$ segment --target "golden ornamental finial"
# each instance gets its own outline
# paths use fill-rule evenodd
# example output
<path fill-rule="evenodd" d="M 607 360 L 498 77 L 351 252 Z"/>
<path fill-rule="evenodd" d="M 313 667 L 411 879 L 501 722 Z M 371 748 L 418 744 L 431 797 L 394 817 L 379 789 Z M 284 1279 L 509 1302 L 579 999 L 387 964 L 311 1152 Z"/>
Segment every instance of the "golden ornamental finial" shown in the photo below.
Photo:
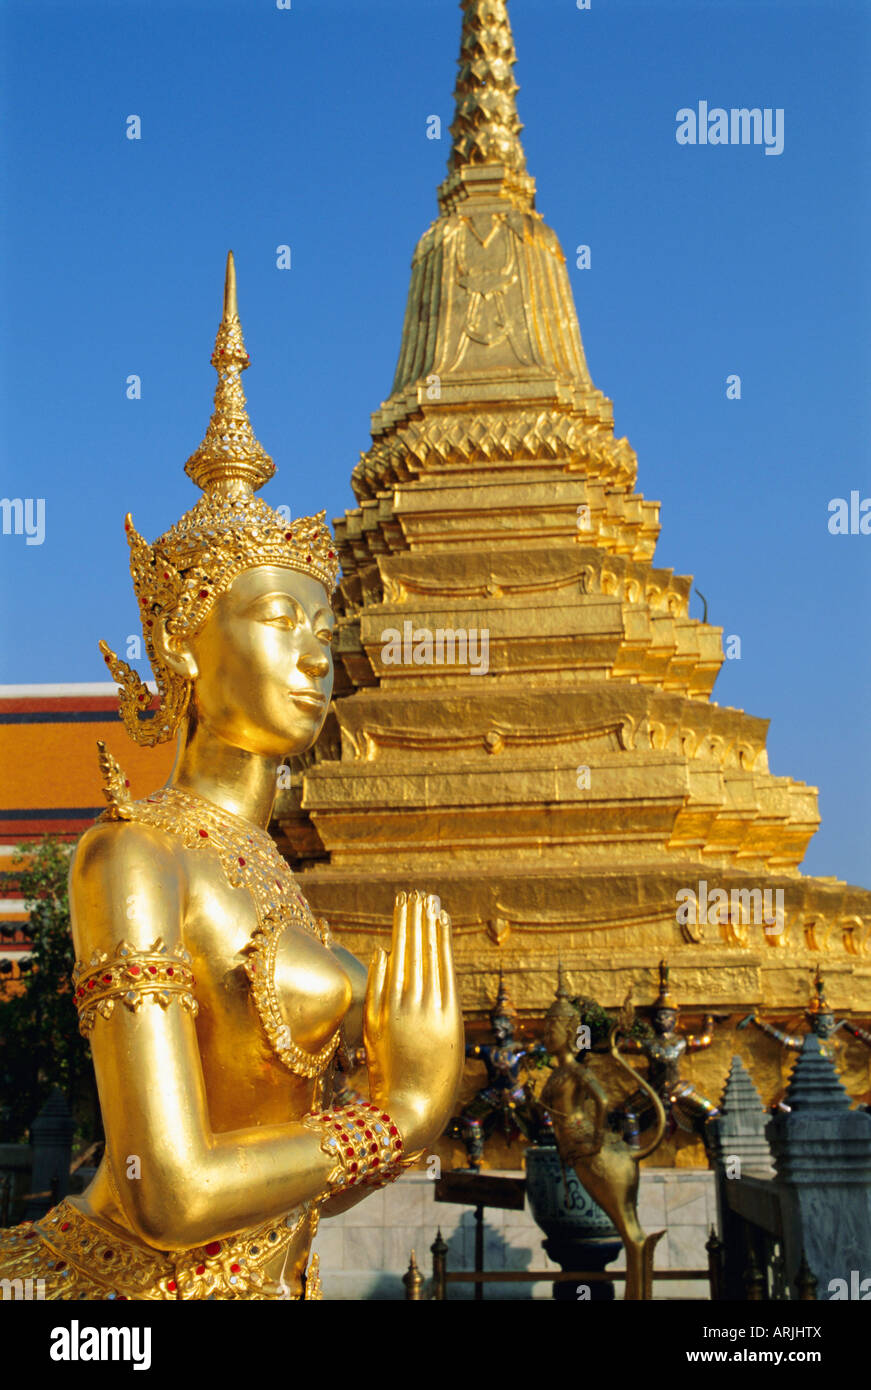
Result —
<path fill-rule="evenodd" d="M 204 491 L 229 483 L 241 484 L 244 491 L 256 491 L 275 474 L 274 463 L 255 437 L 248 416 L 240 375 L 251 363 L 245 347 L 238 313 L 234 254 L 229 250 L 226 267 L 223 303 L 223 315 L 210 361 L 219 373 L 212 416 L 202 443 L 185 465 L 185 473 Z"/>
<path fill-rule="evenodd" d="M 444 196 L 462 177 L 462 171 L 482 165 L 500 166 L 508 174 L 514 192 L 521 192 L 532 198 L 534 183 L 528 174 L 520 134 L 523 128 L 518 116 L 515 99 L 518 88 L 513 75 L 516 53 L 505 0 L 462 0 L 463 22 L 455 97 L 455 118 L 450 128 L 453 139 L 448 166 L 448 180 L 442 191 Z"/>
<path fill-rule="evenodd" d="M 226 323 L 233 319 L 238 319 L 238 312 L 235 262 L 232 250 L 229 249 L 226 262 L 223 307 L 223 322 Z"/>

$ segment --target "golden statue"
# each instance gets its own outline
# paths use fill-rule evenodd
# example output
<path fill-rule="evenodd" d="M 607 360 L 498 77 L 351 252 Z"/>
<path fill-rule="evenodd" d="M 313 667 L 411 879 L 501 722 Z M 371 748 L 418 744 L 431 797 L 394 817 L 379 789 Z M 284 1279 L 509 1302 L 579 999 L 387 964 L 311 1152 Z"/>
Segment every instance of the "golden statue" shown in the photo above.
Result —
<path fill-rule="evenodd" d="M 234 263 L 229 254 L 222 319 L 211 361 L 219 373 L 213 416 L 203 443 L 185 466 L 204 496 L 152 547 L 126 522 L 132 573 L 159 698 L 102 642 L 129 734 L 150 745 L 179 734 L 179 750 L 169 784 L 141 801 L 131 802 L 120 767 L 104 747 L 100 755 L 109 807 L 79 842 L 71 869 L 70 896 L 77 963 L 72 984 L 82 1032 L 91 1042 L 106 1135 L 105 1159 L 84 1195 L 65 1200 L 41 1220 L 0 1232 L 0 1277 L 43 1279 L 47 1299 L 300 1299 L 320 1296 L 316 1262 L 308 1257 L 320 1215 L 336 1215 L 400 1174 L 444 1130 L 463 1068 L 463 1033 L 452 960 L 450 921 L 437 899 L 413 892 L 396 895 L 391 953 L 379 951 L 368 972 L 314 916 L 267 830 L 282 764 L 314 745 L 325 719 L 332 691 L 331 600 L 339 563 L 323 514 L 289 523 L 253 494 L 275 471 L 248 423 L 240 374 L 249 364 L 237 313 Z M 333 1070 L 342 1050 L 363 1045 L 368 1069 L 369 1100 L 331 1110 Z"/>
<path fill-rule="evenodd" d="M 633 1087 L 645 1091 L 656 1117 L 653 1136 L 644 1147 L 633 1148 L 609 1126 L 610 1098 L 590 1065 L 587 1050 L 575 1055 L 580 1015 L 571 1002 L 560 978 L 556 999 L 546 1013 L 543 1042 L 557 1062 L 540 1095 L 540 1103 L 552 1116 L 554 1135 L 562 1162 L 572 1167 L 583 1187 L 614 1223 L 622 1239 L 626 1255 L 625 1300 L 651 1299 L 654 1248 L 664 1231 L 645 1236 L 636 1214 L 640 1161 L 654 1151 L 665 1133 L 666 1117 L 660 1097 L 620 1055 L 616 1039 L 625 1021 L 619 1019 L 610 1030 L 609 1053 L 619 1068 L 630 1075 Z"/>

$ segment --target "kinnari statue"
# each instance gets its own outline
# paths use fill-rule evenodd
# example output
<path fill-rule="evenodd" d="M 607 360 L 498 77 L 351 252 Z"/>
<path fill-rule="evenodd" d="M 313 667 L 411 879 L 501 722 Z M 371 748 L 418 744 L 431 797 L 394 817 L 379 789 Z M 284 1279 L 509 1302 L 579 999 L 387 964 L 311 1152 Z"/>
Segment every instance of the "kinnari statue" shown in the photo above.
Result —
<path fill-rule="evenodd" d="M 654 1115 L 653 1133 L 642 1147 L 633 1147 L 609 1127 L 609 1114 L 618 1109 L 623 1095 L 610 1097 L 588 1063 L 589 1050 L 576 1051 L 580 1016 L 565 990 L 560 973 L 557 996 L 545 1015 L 543 1041 L 556 1063 L 540 1095 L 540 1103 L 553 1119 L 553 1131 L 561 1161 L 574 1169 L 581 1184 L 612 1221 L 622 1239 L 626 1257 L 625 1301 L 648 1300 L 652 1297 L 654 1248 L 664 1231 L 645 1236 L 637 1215 L 640 1162 L 657 1148 L 666 1129 L 666 1115 L 658 1094 L 621 1058 L 616 1038 L 622 1022 L 616 1022 L 609 1033 L 609 1051 L 614 1062 L 646 1095 Z"/>
<path fill-rule="evenodd" d="M 450 921 L 437 900 L 414 891 L 396 895 L 391 952 L 379 951 L 368 973 L 317 921 L 267 831 L 281 765 L 313 746 L 324 723 L 332 691 L 331 600 L 340 565 L 324 515 L 288 522 L 254 494 L 275 472 L 248 423 L 240 374 L 249 364 L 237 312 L 233 254 L 228 258 L 223 317 L 211 361 L 219 375 L 212 423 L 185 470 L 204 495 L 153 547 L 126 521 L 132 573 L 159 698 L 102 643 L 129 734 L 149 746 L 179 734 L 178 756 L 168 785 L 141 801 L 131 801 L 120 766 L 104 748 L 101 759 L 109 807 L 79 842 L 71 869 L 70 894 L 77 961 L 73 985 L 82 1033 L 91 1040 L 106 1136 L 105 1158 L 85 1194 L 64 1200 L 42 1220 L 0 1232 L 0 1277 L 42 1278 L 48 1299 L 298 1299 L 319 1297 L 317 1269 L 308 1252 L 320 1217 L 339 1213 L 393 1179 L 440 1133 L 451 1114 L 463 1064 L 463 1032 L 452 959 Z M 342 1050 L 363 1045 L 368 1066 L 369 1100 L 330 1111 L 333 1068 Z"/>

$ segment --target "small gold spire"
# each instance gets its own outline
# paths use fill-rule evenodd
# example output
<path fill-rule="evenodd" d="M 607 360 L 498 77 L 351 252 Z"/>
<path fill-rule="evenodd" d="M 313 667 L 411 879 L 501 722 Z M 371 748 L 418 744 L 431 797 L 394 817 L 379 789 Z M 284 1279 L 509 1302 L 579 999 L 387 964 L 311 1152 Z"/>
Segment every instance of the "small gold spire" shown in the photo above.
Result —
<path fill-rule="evenodd" d="M 505 0 L 461 0 L 463 19 L 458 72 L 455 90 L 455 118 L 450 128 L 453 139 L 448 166 L 448 178 L 440 193 L 443 202 L 462 185 L 470 185 L 463 172 L 489 165 L 504 170 L 505 186 L 503 190 L 531 206 L 535 184 L 528 174 L 520 134 L 523 128 L 518 116 L 515 99 L 518 88 L 513 75 L 516 53 Z M 465 189 L 467 197 L 473 184 Z M 487 189 L 492 197 L 492 185 Z"/>
<path fill-rule="evenodd" d="M 229 249 L 226 263 L 223 308 L 223 321 L 227 323 L 234 318 L 238 320 L 238 313 L 235 264 L 233 252 Z"/>
<path fill-rule="evenodd" d="M 519 138 L 522 126 L 517 113 L 515 99 L 518 88 L 513 76 L 516 53 L 505 0 L 463 0 L 463 21 L 455 96 L 456 110 L 451 132 L 454 138 L 449 164 L 449 172 L 470 163 L 498 162 L 525 171 L 525 155 Z"/>
<path fill-rule="evenodd" d="M 238 313 L 234 256 L 231 250 L 227 257 L 223 303 L 223 315 L 210 361 L 218 373 L 218 384 L 215 392 L 213 413 L 203 441 L 185 465 L 185 471 L 195 484 L 205 491 L 232 484 L 250 494 L 270 479 L 275 471 L 273 462 L 256 439 L 247 412 L 245 398 L 241 383 L 241 372 L 251 364 L 245 347 Z"/>

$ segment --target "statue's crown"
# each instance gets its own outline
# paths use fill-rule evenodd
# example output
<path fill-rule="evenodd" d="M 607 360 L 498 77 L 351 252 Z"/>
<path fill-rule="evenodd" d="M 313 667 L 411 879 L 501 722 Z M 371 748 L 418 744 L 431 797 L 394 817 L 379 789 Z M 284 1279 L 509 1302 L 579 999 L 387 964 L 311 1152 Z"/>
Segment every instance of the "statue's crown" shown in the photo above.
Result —
<path fill-rule="evenodd" d="M 572 1003 L 565 985 L 561 960 L 558 963 L 558 978 L 556 994 L 545 1015 L 545 1019 L 556 1020 L 577 1020 L 580 1015 L 579 1009 Z"/>
<path fill-rule="evenodd" d="M 154 643 L 155 626 L 160 622 L 171 637 L 193 636 L 202 626 L 216 600 L 242 572 L 261 565 L 275 565 L 313 575 L 331 593 L 338 578 L 339 559 L 323 513 L 290 522 L 254 494 L 275 472 L 274 464 L 252 433 L 240 373 L 250 365 L 238 316 L 233 252 L 228 253 L 223 314 L 211 360 L 218 373 L 212 416 L 202 443 L 185 465 L 185 472 L 204 493 L 194 506 L 152 545 L 137 532 L 129 513 L 125 521 L 133 583 L 139 604 L 147 652 L 162 696 L 155 711 L 151 694 L 139 677 L 102 642 L 101 651 L 121 689 L 119 699 L 127 730 L 139 742 L 151 744 L 167 739 L 176 728 L 187 699 L 163 664 Z"/>

